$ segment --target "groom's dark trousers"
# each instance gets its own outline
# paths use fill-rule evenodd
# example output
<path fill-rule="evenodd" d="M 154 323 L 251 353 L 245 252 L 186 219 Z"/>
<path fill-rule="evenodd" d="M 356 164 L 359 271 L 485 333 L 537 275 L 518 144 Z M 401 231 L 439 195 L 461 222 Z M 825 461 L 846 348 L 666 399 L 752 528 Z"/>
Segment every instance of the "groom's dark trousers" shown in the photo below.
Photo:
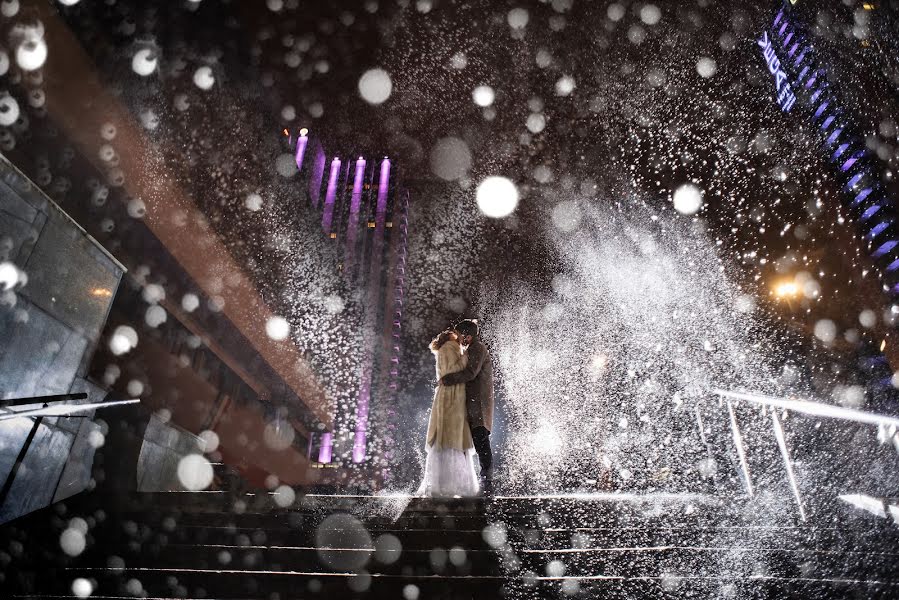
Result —
<path fill-rule="evenodd" d="M 472 429 L 472 436 L 475 449 L 478 455 L 481 467 L 481 474 L 488 477 L 492 474 L 493 457 L 490 442 L 490 432 L 485 426 L 479 426 Z"/>

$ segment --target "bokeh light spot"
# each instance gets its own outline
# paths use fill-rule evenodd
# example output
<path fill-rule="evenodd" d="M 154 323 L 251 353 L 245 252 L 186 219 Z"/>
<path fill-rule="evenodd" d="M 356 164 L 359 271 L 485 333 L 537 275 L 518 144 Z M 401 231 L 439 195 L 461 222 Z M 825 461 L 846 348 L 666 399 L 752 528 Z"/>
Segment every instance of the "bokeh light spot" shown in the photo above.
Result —
<path fill-rule="evenodd" d="M 476 196 L 478 207 L 484 215 L 493 218 L 501 218 L 509 216 L 516 209 L 519 199 L 519 194 L 515 185 L 507 178 L 499 176 L 491 176 L 482 181 L 477 189 Z"/>

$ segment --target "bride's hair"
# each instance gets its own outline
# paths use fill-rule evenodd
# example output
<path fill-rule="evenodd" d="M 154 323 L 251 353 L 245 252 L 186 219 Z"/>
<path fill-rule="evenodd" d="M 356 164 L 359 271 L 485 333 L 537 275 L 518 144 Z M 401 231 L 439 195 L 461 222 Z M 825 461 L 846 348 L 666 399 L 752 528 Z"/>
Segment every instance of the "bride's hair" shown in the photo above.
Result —
<path fill-rule="evenodd" d="M 456 341 L 458 337 L 454 331 L 450 330 L 445 330 L 439 334 L 436 338 L 433 339 L 429 346 L 430 350 L 436 354 L 442 346 L 449 341 Z"/>

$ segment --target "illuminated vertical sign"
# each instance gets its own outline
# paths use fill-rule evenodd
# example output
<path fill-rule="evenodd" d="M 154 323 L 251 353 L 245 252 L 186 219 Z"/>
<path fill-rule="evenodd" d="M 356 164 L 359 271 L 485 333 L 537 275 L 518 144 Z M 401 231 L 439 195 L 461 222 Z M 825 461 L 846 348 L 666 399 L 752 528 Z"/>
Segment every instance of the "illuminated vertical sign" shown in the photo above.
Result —
<path fill-rule="evenodd" d="M 308 142 L 308 138 L 306 134 L 307 130 L 305 128 L 300 130 L 300 136 L 297 141 L 295 157 L 297 168 L 301 170 L 303 166 L 303 162 L 306 148 Z"/>
<path fill-rule="evenodd" d="M 375 217 L 376 223 L 372 245 L 370 274 L 368 296 L 368 307 L 366 311 L 364 331 L 374 331 L 377 327 L 377 306 L 381 303 L 378 299 L 382 293 L 382 270 L 384 235 L 386 220 L 391 163 L 386 156 L 381 164 Z M 367 430 L 372 383 L 374 356 L 375 358 L 374 336 L 367 336 L 364 352 L 366 357 L 362 375 L 362 381 L 356 409 L 356 426 L 353 451 L 353 463 L 360 463 L 364 461 L 367 447 Z"/>
<path fill-rule="evenodd" d="M 391 419 L 396 415 L 391 405 L 398 387 L 403 297 L 404 291 L 408 217 L 408 192 L 399 212 L 398 228 L 394 229 L 394 217 L 389 220 L 391 161 L 385 156 L 378 169 L 371 170 L 371 180 L 378 171 L 380 178 L 366 185 L 366 169 L 368 162 L 362 155 L 355 162 L 346 232 L 345 277 L 361 285 L 364 280 L 368 288 L 364 303 L 364 331 L 371 334 L 366 336 L 355 414 L 352 463 L 365 463 L 368 450 L 368 429 L 372 398 L 379 399 L 378 391 L 386 387 L 382 402 Z M 302 128 L 296 141 L 295 158 L 298 169 L 308 174 L 308 189 L 313 206 L 317 206 L 321 195 L 326 167 L 326 156 L 320 142 L 310 138 L 308 129 Z M 351 164 L 344 165 L 336 155 L 331 162 L 322 210 L 322 230 L 332 239 L 337 239 L 341 219 L 335 225 L 335 211 L 338 205 L 338 195 L 343 195 L 342 181 L 349 181 Z M 343 463 L 342 449 L 335 450 L 335 438 L 342 441 L 343 423 L 340 432 L 324 432 L 320 435 L 317 459 L 320 464 Z M 396 258 L 385 271 L 382 264 L 389 254 L 384 251 L 387 228 L 398 232 Z M 375 213 L 370 225 L 372 241 L 357 245 L 359 222 L 363 212 L 367 217 L 373 208 Z M 370 271 L 360 268 L 366 248 L 370 253 Z M 381 361 L 386 367 L 376 365 L 379 351 L 388 352 L 392 349 L 389 359 Z M 346 419 L 342 409 L 338 406 L 335 410 L 335 422 L 341 423 Z M 371 198 L 366 189 L 377 190 L 375 207 L 366 206 Z M 389 330 L 391 337 L 378 346 L 379 332 Z M 313 444 L 310 439 L 308 457 L 313 458 Z M 385 384 L 374 376 L 382 372 Z M 305 160 L 306 152 L 312 152 L 312 160 Z M 393 295 L 389 295 L 389 286 L 393 286 Z"/>
<path fill-rule="evenodd" d="M 858 133 L 859 129 L 852 111 L 840 101 L 836 84 L 828 80 L 828 71 L 826 63 L 819 62 L 814 46 L 805 33 L 793 20 L 789 8 L 785 6 L 777 14 L 770 29 L 758 40 L 770 72 L 774 75 L 778 93 L 778 103 L 786 112 L 796 103 L 793 91 L 797 93 L 801 110 L 805 113 L 806 122 L 819 130 L 820 149 L 831 164 L 844 193 L 845 206 L 856 221 L 870 256 L 879 272 L 884 291 L 889 291 L 895 301 L 899 301 L 899 235 L 895 226 L 899 221 L 894 201 L 886 196 L 865 141 Z M 786 71 L 792 74 L 793 88 Z"/>
<path fill-rule="evenodd" d="M 777 56 L 774 46 L 766 30 L 757 42 L 761 49 L 769 71 L 774 77 L 778 103 L 784 112 L 789 112 L 796 102 L 796 97 L 792 90 L 787 73 L 783 70 L 781 62 Z"/>
<path fill-rule="evenodd" d="M 323 209 L 322 227 L 325 234 L 330 234 L 332 225 L 333 215 L 339 176 L 340 172 L 341 162 L 339 158 L 335 157 L 332 161 L 325 201 Z"/>
<path fill-rule="evenodd" d="M 348 219 L 347 223 L 346 244 L 346 252 L 343 271 L 345 276 L 350 279 L 354 278 L 356 267 L 356 257 L 359 219 L 362 200 L 366 162 L 364 158 L 360 156 L 356 163 L 356 169 Z"/>

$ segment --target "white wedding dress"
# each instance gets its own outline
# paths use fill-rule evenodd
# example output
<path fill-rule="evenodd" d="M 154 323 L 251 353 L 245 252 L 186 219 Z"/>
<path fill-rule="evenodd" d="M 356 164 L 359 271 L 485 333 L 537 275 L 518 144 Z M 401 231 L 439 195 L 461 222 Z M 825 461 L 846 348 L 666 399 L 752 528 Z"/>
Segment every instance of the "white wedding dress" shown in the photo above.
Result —
<path fill-rule="evenodd" d="M 477 495 L 479 489 L 474 463 L 474 450 L 465 410 L 465 384 L 450 386 L 440 385 L 436 390 L 430 415 L 426 447 L 425 474 L 417 495 L 431 497 L 460 497 Z M 462 370 L 466 364 L 467 359 L 457 342 L 448 341 L 436 353 L 437 377 Z"/>
<path fill-rule="evenodd" d="M 416 495 L 428 497 L 458 497 L 477 496 L 479 489 L 477 478 L 474 470 L 473 451 L 465 452 L 453 449 L 432 449 L 427 450 L 424 480 Z"/>

